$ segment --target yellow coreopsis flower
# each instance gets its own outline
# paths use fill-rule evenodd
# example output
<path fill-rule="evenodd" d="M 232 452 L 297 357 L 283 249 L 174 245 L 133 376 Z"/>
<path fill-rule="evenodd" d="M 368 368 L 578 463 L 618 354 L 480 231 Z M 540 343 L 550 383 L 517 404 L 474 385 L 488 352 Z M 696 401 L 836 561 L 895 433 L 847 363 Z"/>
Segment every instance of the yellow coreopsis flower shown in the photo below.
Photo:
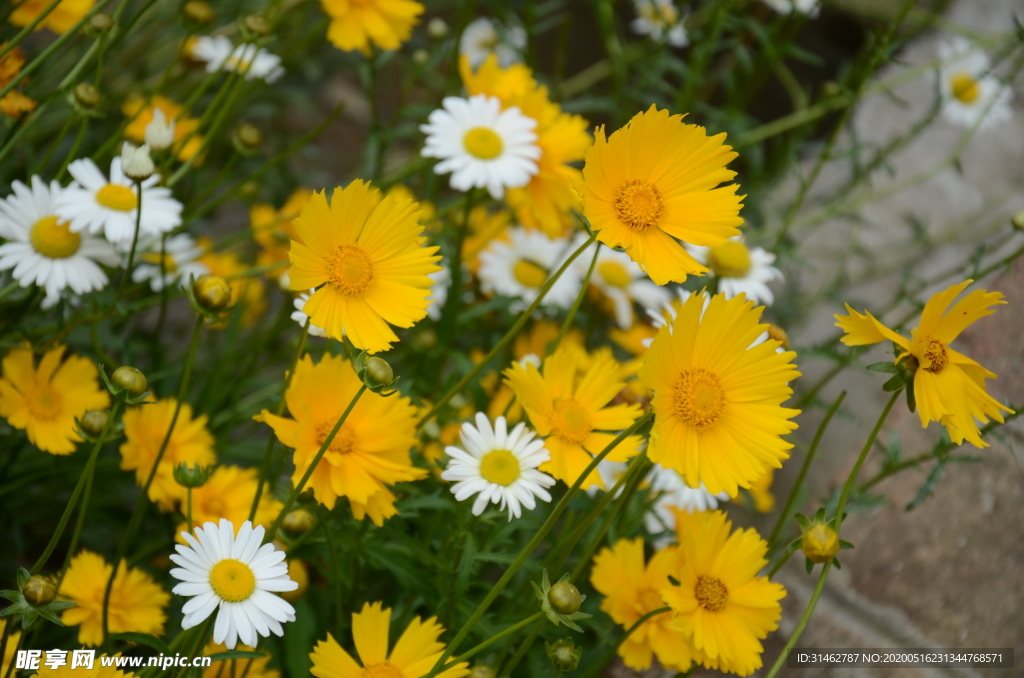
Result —
<path fill-rule="evenodd" d="M 0 88 L 6 87 L 21 71 L 25 63 L 25 55 L 19 47 L 15 47 L 0 58 Z M 36 108 L 38 103 L 16 90 L 11 90 L 0 101 L 0 112 L 11 117 L 18 117 L 21 113 L 30 112 Z M 0 49 L 4 48 L 8 43 L 0 43 Z"/>
<path fill-rule="evenodd" d="M 309 316 L 313 325 L 324 329 L 329 337 L 341 340 L 343 330 L 354 346 L 373 353 L 389 349 L 398 338 L 389 325 L 408 328 L 426 316 L 432 282 L 429 275 L 439 271 L 437 247 L 425 247 L 419 218 L 421 214 L 417 203 L 388 195 L 381 199 L 380 191 L 356 179 L 347 188 L 335 188 L 329 205 L 324 191 L 314 193 L 293 223 L 302 242 L 293 241 L 289 255 L 292 265 L 289 274 L 291 289 L 301 291 L 317 288 L 301 310 Z"/>
<path fill-rule="evenodd" d="M 614 440 L 617 434 L 606 432 L 624 429 L 633 424 L 640 412 L 637 405 L 608 405 L 625 386 L 619 375 L 619 366 L 610 355 L 598 357 L 584 374 L 580 374 L 581 353 L 570 346 L 561 346 L 545 361 L 541 370 L 532 364 L 515 364 L 505 372 L 506 380 L 522 404 L 539 435 L 545 437 L 545 445 L 552 457 L 538 468 L 571 485 L 577 480 L 595 456 Z M 605 459 L 622 462 L 637 454 L 640 443 L 639 436 L 630 436 L 623 440 Z M 580 487 L 605 486 L 595 469 Z"/>
<path fill-rule="evenodd" d="M 638 378 L 654 392 L 651 405 L 656 416 L 647 451 L 651 460 L 682 474 L 691 488 L 704 484 L 709 493 L 725 492 L 734 497 L 741 486 L 747 488 L 771 467 L 778 468 L 792 446 L 781 437 L 798 427 L 792 420 L 800 411 L 781 407 L 793 392 L 788 384 L 798 376 L 791 352 L 776 353 L 779 342 L 771 339 L 752 345 L 768 327 L 759 323 L 763 307 L 756 308 L 742 295 L 727 300 L 723 294 L 714 295 L 703 311 L 708 296 L 703 292 L 690 295 L 672 324 L 663 326 L 654 338 Z"/>
<path fill-rule="evenodd" d="M 310 656 L 313 666 L 309 672 L 318 678 L 402 678 L 427 675 L 442 654 L 445 646 L 437 640 L 445 630 L 434 617 L 424 621 L 419 617 L 414 618 L 389 653 L 389 631 L 391 610 L 376 602 L 363 604 L 361 612 L 352 614 L 352 633 L 360 663 L 345 651 L 330 634 L 316 645 Z M 470 673 L 467 662 L 463 662 L 438 674 L 438 678 L 459 678 Z"/>
<path fill-rule="evenodd" d="M 174 123 L 174 134 L 171 150 L 181 162 L 186 162 L 194 157 L 203 147 L 203 137 L 196 132 L 200 123 L 199 119 L 190 117 L 181 105 L 163 95 L 154 95 L 148 104 L 145 97 L 132 97 L 126 100 L 122 107 L 122 113 L 131 120 L 124 131 L 126 138 L 141 143 L 145 141 L 145 129 L 154 118 L 155 110 L 161 110 L 168 124 Z M 201 164 L 197 159 L 196 165 Z"/>
<path fill-rule="evenodd" d="M 784 587 L 756 574 L 766 565 L 767 543 L 752 529 L 740 529 L 730 535 L 731 525 L 722 511 L 696 513 L 688 523 L 688 531 L 681 536 L 675 565 L 670 573 L 679 585 L 669 585 L 661 590 L 664 601 L 677 613 L 675 622 L 702 655 L 699 660 L 704 666 L 746 676 L 762 666 L 763 647 L 760 641 L 777 628 L 781 613 L 780 601 L 786 594 Z"/>
<path fill-rule="evenodd" d="M 61 362 L 66 346 L 59 345 L 47 352 L 36 367 L 32 351 L 27 343 L 5 354 L 0 369 L 0 417 L 4 417 L 13 428 L 26 431 L 29 441 L 41 450 L 56 455 L 69 455 L 76 450 L 75 444 L 83 441 L 77 432 L 75 420 L 89 410 L 106 408 L 110 401 L 109 394 L 99 387 L 97 366 L 84 357 L 72 356 Z"/>
<path fill-rule="evenodd" d="M 90 11 L 95 4 L 95 0 L 63 0 L 37 25 L 35 30 L 49 29 L 55 33 L 62 34 L 68 31 Z M 14 0 L 15 8 L 8 17 L 8 21 L 13 25 L 20 27 L 26 27 L 31 23 L 49 7 L 51 0 Z"/>
<path fill-rule="evenodd" d="M 61 612 L 61 619 L 66 626 L 79 626 L 78 642 L 87 646 L 97 646 L 103 642 L 103 625 L 102 620 L 105 589 L 114 568 L 98 554 L 83 549 L 72 560 L 57 592 L 62 598 L 75 602 L 76 606 Z M 146 573 L 136 568 L 126 568 L 123 560 L 115 577 L 109 600 L 108 627 L 110 633 L 133 632 L 162 635 L 166 618 L 164 611 L 170 600 L 170 595 Z"/>
<path fill-rule="evenodd" d="M 615 247 L 623 247 L 655 283 L 682 282 L 691 274 L 704 274 L 709 270 L 693 258 L 678 241 L 715 248 L 739 233 L 741 203 L 744 196 L 737 195 L 738 184 L 719 186 L 733 179 L 736 173 L 724 167 L 738 155 L 724 143 L 725 133 L 709 137 L 703 127 L 683 123 L 681 115 L 672 116 L 652 105 L 648 111 L 637 114 L 627 125 L 606 138 L 604 128 L 598 128 L 594 145 L 588 150 L 580 188 L 585 214 L 602 243 Z"/>
<path fill-rule="evenodd" d="M 194 418 L 190 403 L 182 403 L 180 411 L 148 493 L 149 498 L 165 512 L 173 509 L 175 501 L 182 495 L 182 488 L 174 481 L 173 472 L 174 466 L 185 463 L 192 465 L 209 466 L 216 463 L 216 456 L 213 448 L 214 440 L 206 427 L 207 417 L 203 415 Z M 134 470 L 137 484 L 141 487 L 145 485 L 171 423 L 177 401 L 172 397 L 128 409 L 122 419 L 124 427 L 125 441 L 120 448 L 122 470 Z"/>
<path fill-rule="evenodd" d="M 292 241 L 302 242 L 296 232 L 292 222 L 299 214 L 303 206 L 312 194 L 312 189 L 298 187 L 279 210 L 269 204 L 263 203 L 253 205 L 250 209 L 250 224 L 254 238 L 261 248 L 256 260 L 257 266 L 267 266 L 288 261 L 288 254 Z M 287 272 L 287 265 L 267 272 L 268 277 L 277 279 Z"/>
<path fill-rule="evenodd" d="M 229 520 L 235 527 L 236 532 L 249 517 L 258 482 L 257 469 L 226 465 L 217 467 L 210 475 L 205 484 L 192 490 L 192 528 L 200 527 L 207 522 L 218 524 L 221 518 Z M 283 503 L 275 498 L 264 487 L 252 526 L 262 525 L 267 529 L 283 508 Z M 184 516 L 186 511 L 187 489 L 177 485 L 176 498 L 179 510 Z M 185 543 L 178 533 L 189 530 L 184 521 L 175 532 L 178 542 Z"/>
<path fill-rule="evenodd" d="M 385 518 L 395 514 L 394 497 L 387 485 L 424 478 L 428 471 L 412 466 L 409 454 L 416 444 L 416 409 L 408 399 L 397 395 L 385 397 L 367 390 L 360 398 L 317 466 L 307 485 L 320 503 L 331 509 L 339 497 L 348 497 L 357 520 L 367 515 L 379 526 Z M 299 482 L 330 432 L 362 384 L 352 365 L 340 357 L 327 355 L 316 365 L 307 354 L 297 364 L 294 376 L 285 396 L 288 412 L 294 419 L 279 417 L 265 410 L 255 418 L 269 424 L 283 445 L 295 449 L 293 482 Z"/>
<path fill-rule="evenodd" d="M 396 50 L 407 40 L 425 8 L 421 3 L 410 0 L 321 0 L 322 7 L 331 18 L 327 34 L 328 40 L 338 48 L 348 51 L 358 50 L 368 57 L 372 54 L 371 44 L 383 50 Z"/>
<path fill-rule="evenodd" d="M 610 548 L 603 548 L 595 557 L 590 580 L 595 589 L 605 597 L 600 608 L 625 629 L 631 628 L 643 615 L 666 606 L 660 591 L 670 585 L 669 576 L 673 574 L 678 559 L 676 547 L 669 547 L 655 553 L 645 566 L 643 538 L 634 540 L 620 539 Z M 686 635 L 676 626 L 673 613 L 662 613 L 651 618 L 638 627 L 619 647 L 618 653 L 628 667 L 638 670 L 650 668 L 654 654 L 663 667 L 678 672 L 686 672 L 698 654 Z"/>
<path fill-rule="evenodd" d="M 504 108 L 517 107 L 526 116 L 536 121 L 537 146 L 541 149 L 541 156 L 537 161 L 538 171 L 525 187 L 509 189 L 506 194 L 506 202 L 515 213 L 518 222 L 526 227 L 540 229 L 552 237 L 559 237 L 572 227 L 572 211 L 583 207 L 574 185 L 582 178 L 582 172 L 571 164 L 582 160 L 593 141 L 587 131 L 588 123 L 583 117 L 563 112 L 557 103 L 550 101 L 547 88 L 533 78 L 530 69 L 521 64 L 514 64 L 502 69 L 496 56 L 492 54 L 474 71 L 467 56 L 463 55 L 460 61 L 460 72 L 469 95 L 483 94 L 499 97 Z"/>
<path fill-rule="evenodd" d="M 837 326 L 844 330 L 843 343 L 850 346 L 872 344 L 890 340 L 903 349 L 894 362 L 912 359 L 918 363 L 912 384 L 918 414 L 924 428 L 932 421 L 940 421 L 956 444 L 961 444 L 965 439 L 978 448 L 988 445 L 981 437 L 976 421 L 987 422 L 991 419 L 1003 423 L 1002 412 L 1014 413 L 990 396 L 985 389 L 985 380 L 997 376 L 973 360 L 948 347 L 966 328 L 978 320 L 993 313 L 992 307 L 1005 303 L 1002 293 L 975 290 L 953 305 L 954 300 L 973 280 L 967 280 L 932 296 L 923 309 L 919 326 L 913 330 L 909 341 L 884 325 L 867 312 L 860 314 L 847 304 L 848 316 L 837 316 Z"/>

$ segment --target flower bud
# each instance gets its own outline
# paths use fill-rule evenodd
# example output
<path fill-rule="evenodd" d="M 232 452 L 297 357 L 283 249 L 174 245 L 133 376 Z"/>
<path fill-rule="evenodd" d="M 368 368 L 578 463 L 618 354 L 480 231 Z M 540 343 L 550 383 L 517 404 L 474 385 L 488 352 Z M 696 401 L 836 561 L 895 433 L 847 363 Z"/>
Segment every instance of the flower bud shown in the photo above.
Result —
<path fill-rule="evenodd" d="M 131 396 L 140 396 L 147 390 L 148 382 L 142 372 L 135 368 L 130 366 L 121 366 L 114 371 L 111 376 L 111 382 L 117 387 L 126 390 Z"/>
<path fill-rule="evenodd" d="M 73 93 L 76 102 L 84 108 L 89 109 L 94 108 L 100 104 L 102 100 L 101 92 L 92 84 L 83 82 L 75 86 Z"/>
<path fill-rule="evenodd" d="M 128 142 L 124 142 L 121 155 L 122 163 L 122 168 L 126 176 L 138 182 L 148 179 L 155 171 L 155 166 L 149 154 L 149 148 L 145 143 L 141 146 L 137 147 Z"/>
<path fill-rule="evenodd" d="M 109 15 L 102 13 L 97 13 L 90 18 L 87 26 L 87 30 L 92 33 L 97 35 L 106 31 L 113 27 L 114 23 L 112 19 Z"/>
<path fill-rule="evenodd" d="M 153 118 L 146 126 L 144 134 L 144 143 L 154 150 L 161 151 L 170 147 L 174 140 L 175 123 L 173 119 L 168 123 L 162 109 L 154 108 Z"/>
<path fill-rule="evenodd" d="M 545 642 L 548 658 L 556 668 L 562 671 L 573 671 L 577 668 L 582 656 L 582 648 L 576 648 L 571 639 L 562 639 L 550 644 Z"/>
<path fill-rule="evenodd" d="M 39 575 L 33 575 L 26 582 L 22 590 L 25 600 L 37 607 L 45 606 L 54 601 L 56 594 L 56 587 L 52 581 L 47 577 Z"/>
<path fill-rule="evenodd" d="M 430 55 L 426 50 L 422 49 L 416 49 L 412 54 L 412 59 L 416 64 L 420 65 L 424 65 L 429 61 Z"/>
<path fill-rule="evenodd" d="M 806 557 L 814 563 L 825 563 L 833 560 L 840 550 L 838 535 L 832 527 L 825 523 L 817 522 L 804 531 L 801 549 Z"/>
<path fill-rule="evenodd" d="M 194 281 L 192 290 L 198 303 L 207 311 L 215 312 L 223 310 L 231 304 L 232 289 L 225 279 L 219 276 L 204 274 Z"/>
<path fill-rule="evenodd" d="M 207 481 L 212 467 L 203 467 L 198 464 L 191 465 L 186 463 L 175 465 L 173 471 L 173 476 L 176 482 L 183 487 L 190 488 L 197 488 L 203 486 Z"/>
<path fill-rule="evenodd" d="M 434 17 L 427 23 L 427 31 L 429 36 L 433 38 L 438 39 L 445 37 L 450 29 L 447 24 L 441 17 Z"/>
<path fill-rule="evenodd" d="M 212 7 L 209 3 L 202 0 L 189 0 L 182 8 L 182 12 L 185 17 L 190 20 L 200 24 L 209 24 L 213 22 L 215 18 L 215 14 Z"/>
<path fill-rule="evenodd" d="M 469 678 L 496 678 L 496 673 L 494 669 L 486 665 L 479 664 L 474 666 L 469 675 Z"/>
<path fill-rule="evenodd" d="M 271 27 L 268 21 L 262 16 L 253 14 L 245 17 L 243 21 L 244 28 L 254 35 L 259 36 L 264 36 L 269 35 L 271 31 Z"/>
<path fill-rule="evenodd" d="M 82 431 L 91 436 L 96 437 L 101 435 L 107 423 L 109 416 L 108 410 L 87 410 L 79 420 Z"/>
<path fill-rule="evenodd" d="M 581 595 L 576 587 L 572 584 L 566 581 L 561 581 L 554 584 L 548 593 L 548 597 L 552 607 L 560 614 L 571 615 L 579 611 L 582 601 Z"/>
<path fill-rule="evenodd" d="M 392 368 L 386 361 L 379 357 L 373 356 L 366 360 L 365 371 L 365 381 L 370 389 L 389 386 L 394 380 L 394 376 Z"/>
<path fill-rule="evenodd" d="M 790 342 L 788 334 L 784 329 L 774 324 L 770 324 L 767 331 L 769 339 L 776 340 L 781 342 L 781 348 L 788 351 L 790 348 Z"/>
<path fill-rule="evenodd" d="M 244 123 L 236 129 L 236 137 L 241 145 L 248 149 L 256 149 L 263 143 L 263 137 L 258 127 L 248 123 Z"/>
<path fill-rule="evenodd" d="M 1011 222 L 1014 228 L 1019 231 L 1024 231 L 1024 210 L 1018 212 L 1012 217 Z"/>
<path fill-rule="evenodd" d="M 301 508 L 288 513 L 283 520 L 282 525 L 283 529 L 290 534 L 299 535 L 306 533 L 316 525 L 316 517 L 310 512 Z"/>

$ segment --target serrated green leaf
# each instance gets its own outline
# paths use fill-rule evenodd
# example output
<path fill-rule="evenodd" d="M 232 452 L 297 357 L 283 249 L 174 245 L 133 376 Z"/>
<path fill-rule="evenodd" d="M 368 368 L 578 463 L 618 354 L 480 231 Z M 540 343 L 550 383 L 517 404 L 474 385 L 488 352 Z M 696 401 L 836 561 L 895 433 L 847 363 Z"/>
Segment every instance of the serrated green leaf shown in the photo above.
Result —
<path fill-rule="evenodd" d="M 123 632 L 121 633 L 110 634 L 111 639 L 116 640 L 130 642 L 146 646 L 151 648 L 162 654 L 169 655 L 175 654 L 164 641 L 154 635 L 136 632 Z"/>

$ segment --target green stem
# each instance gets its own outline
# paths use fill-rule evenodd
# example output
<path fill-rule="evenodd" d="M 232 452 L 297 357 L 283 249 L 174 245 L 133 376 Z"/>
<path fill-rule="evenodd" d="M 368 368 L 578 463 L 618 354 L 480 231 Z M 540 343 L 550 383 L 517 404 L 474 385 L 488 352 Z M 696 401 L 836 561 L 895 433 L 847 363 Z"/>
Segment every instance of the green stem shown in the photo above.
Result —
<path fill-rule="evenodd" d="M 338 561 L 336 545 L 333 531 L 327 527 L 327 521 L 330 513 L 317 501 L 315 505 L 318 515 L 320 524 L 327 543 L 328 555 L 332 575 L 331 580 L 334 597 L 335 609 L 335 632 L 339 633 L 342 626 L 343 613 L 344 609 L 342 583 L 341 576 L 342 570 Z"/>
<path fill-rule="evenodd" d="M 189 660 L 177 675 L 177 678 L 182 678 L 188 672 L 191 667 L 191 660 L 197 656 L 205 646 L 208 641 L 213 629 L 214 621 L 219 614 L 227 613 L 226 611 L 216 610 L 207 619 L 201 629 L 189 654 Z"/>
<path fill-rule="evenodd" d="M 539 620 L 544 616 L 544 612 L 538 610 L 538 612 L 514 625 L 507 628 L 455 658 L 445 665 L 443 670 L 447 671 L 459 663 L 467 660 L 503 638 L 512 634 L 521 629 L 529 624 Z"/>
<path fill-rule="evenodd" d="M 447 391 L 419 421 L 417 425 L 417 430 L 435 416 L 452 398 L 481 373 L 494 357 L 503 351 L 515 338 L 542 302 L 547 293 L 565 271 L 580 254 L 596 240 L 596 235 L 592 235 L 586 242 L 581 245 L 545 283 L 540 290 L 536 298 L 526 310 L 522 313 L 513 326 L 502 338 L 495 347 L 462 378 L 457 384 Z"/>
<path fill-rule="evenodd" d="M 545 522 L 502 575 L 457 634 L 455 638 L 446 648 L 428 675 L 428 678 L 435 677 L 445 662 L 474 628 L 492 604 L 555 524 L 573 496 L 578 492 L 583 482 L 604 458 L 625 439 L 653 419 L 653 411 L 639 418 L 632 426 L 621 433 L 598 454 L 592 460 L 555 506 Z"/>
<path fill-rule="evenodd" d="M 272 541 L 284 518 L 303 490 L 321 460 L 358 401 L 367 388 L 365 384 L 362 384 L 322 444 L 297 485 L 289 496 L 281 511 L 267 532 L 265 542 Z"/>
<path fill-rule="evenodd" d="M 672 608 L 666 606 L 648 612 L 641 616 L 617 641 L 614 647 L 610 649 L 596 664 L 591 666 L 583 675 L 584 678 L 591 678 L 597 675 L 611 662 L 619 648 L 636 630 L 649 620 L 654 617 L 671 611 Z"/>
<path fill-rule="evenodd" d="M 82 121 L 74 142 L 57 173 L 54 176 L 54 180 L 61 181 L 68 166 L 76 156 L 81 145 L 88 127 L 89 118 L 85 117 Z"/>
<path fill-rule="evenodd" d="M 594 254 L 586 275 L 581 284 L 580 290 L 562 325 L 558 334 L 555 339 L 548 347 L 547 355 L 552 354 L 558 347 L 568 331 L 589 289 L 589 284 L 596 266 L 601 247 L 601 243 L 599 241 L 596 245 Z"/>
<path fill-rule="evenodd" d="M 782 652 L 776 660 L 766 678 L 773 678 L 778 673 L 786 659 L 805 629 L 811 617 L 824 588 L 832 563 L 830 562 L 824 565 L 810 600 L 800 620 Z"/>
<path fill-rule="evenodd" d="M 784 524 L 788 518 L 814 458 L 823 435 L 831 420 L 838 410 L 846 396 L 847 392 L 843 390 L 830 408 L 818 428 L 803 463 L 797 478 L 788 496 L 785 504 L 777 519 L 768 539 L 769 547 L 774 547 Z"/>
<path fill-rule="evenodd" d="M 98 454 L 116 416 L 123 403 L 120 399 L 116 399 L 102 431 L 93 446 L 92 452 L 80 477 L 56 529 L 43 553 L 30 570 L 31 574 L 38 574 L 47 561 L 61 537 L 66 527 L 71 515 L 86 484 L 93 475 Z"/>
<path fill-rule="evenodd" d="M 186 513 L 187 527 L 189 534 L 193 534 L 193 522 L 192 499 L 192 492 L 193 488 L 190 484 L 186 489 Z"/>
<path fill-rule="evenodd" d="M 54 9 L 60 4 L 61 0 L 52 0 L 52 2 L 47 6 L 29 23 L 3 46 L 0 50 L 0 60 L 12 50 L 28 35 L 33 32 L 40 23 L 45 20 Z M 14 8 L 15 4 L 10 7 Z"/>
<path fill-rule="evenodd" d="M 136 218 L 133 236 L 127 264 L 123 274 L 115 296 L 111 306 L 115 306 L 122 296 L 128 281 L 131 277 L 137 246 L 141 224 L 142 204 L 143 189 L 141 181 L 136 181 L 137 195 Z"/>
<path fill-rule="evenodd" d="M 478 192 L 472 188 L 466 195 L 461 227 L 457 231 L 450 266 L 450 275 L 449 290 L 445 305 L 442 310 L 441 327 L 441 344 L 447 346 L 457 334 L 457 318 L 462 299 L 462 252 L 464 240 L 469 229 L 470 215 Z"/>

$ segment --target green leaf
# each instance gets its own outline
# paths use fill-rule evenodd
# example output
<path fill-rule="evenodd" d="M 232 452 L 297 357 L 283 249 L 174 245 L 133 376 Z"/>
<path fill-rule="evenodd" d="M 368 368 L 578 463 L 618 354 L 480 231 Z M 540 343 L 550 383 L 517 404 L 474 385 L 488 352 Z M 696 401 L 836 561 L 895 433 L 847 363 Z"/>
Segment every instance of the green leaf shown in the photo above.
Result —
<path fill-rule="evenodd" d="M 209 655 L 210 659 L 215 662 L 218 661 L 234 659 L 252 659 L 261 658 L 267 656 L 266 653 L 254 651 L 230 650 Z"/>
<path fill-rule="evenodd" d="M 808 557 L 805 561 L 806 571 L 809 576 L 812 572 L 814 567 L 814 563 Z"/>
<path fill-rule="evenodd" d="M 855 547 L 853 544 L 847 541 L 841 539 L 839 540 L 840 548 L 843 549 L 854 549 Z"/>
<path fill-rule="evenodd" d="M 894 376 L 884 383 L 882 387 L 884 391 L 889 392 L 897 391 L 905 386 L 905 377 L 901 374 L 895 374 Z"/>
<path fill-rule="evenodd" d="M 913 379 L 911 379 L 906 390 L 906 399 L 908 408 L 912 414 L 916 412 L 916 397 L 914 391 L 913 383 Z"/>
<path fill-rule="evenodd" d="M 874 363 L 867 366 L 868 370 L 873 372 L 894 374 L 899 373 L 899 368 L 894 362 L 879 362 L 878 363 Z"/>
<path fill-rule="evenodd" d="M 150 634 L 135 632 L 123 632 L 121 633 L 110 634 L 110 639 L 129 642 L 144 645 L 153 649 L 162 654 L 169 655 L 175 654 L 164 641 L 157 637 Z"/>
<path fill-rule="evenodd" d="M 932 469 L 924 484 L 920 489 L 914 498 L 905 508 L 907 512 L 914 510 L 929 497 L 933 494 L 943 473 L 946 464 L 945 460 L 939 460 Z"/>

